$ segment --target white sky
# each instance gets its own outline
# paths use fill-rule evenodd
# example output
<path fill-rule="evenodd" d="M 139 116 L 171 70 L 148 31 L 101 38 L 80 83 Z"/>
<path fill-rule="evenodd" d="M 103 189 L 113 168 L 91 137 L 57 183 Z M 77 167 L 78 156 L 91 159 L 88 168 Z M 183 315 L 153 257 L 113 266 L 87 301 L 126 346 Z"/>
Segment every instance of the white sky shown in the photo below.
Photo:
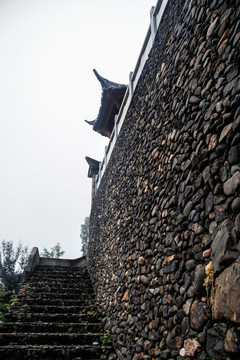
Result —
<path fill-rule="evenodd" d="M 150 8 L 157 3 L 153 0 L 0 0 L 0 240 L 12 240 L 16 243 L 21 239 L 23 244 L 32 247 L 37 246 L 41 252 L 44 246 L 49 249 L 59 242 L 65 253 L 64 258 L 76 258 L 80 256 L 80 226 L 90 211 L 91 179 L 87 178 L 88 165 L 85 160 L 86 155 L 98 160 L 102 160 L 107 139 L 96 133 L 83 121 L 96 119 L 100 104 L 101 88 L 92 71 L 94 67 L 102 76 L 119 83 L 128 83 L 129 73 L 134 70 L 150 21 Z"/>

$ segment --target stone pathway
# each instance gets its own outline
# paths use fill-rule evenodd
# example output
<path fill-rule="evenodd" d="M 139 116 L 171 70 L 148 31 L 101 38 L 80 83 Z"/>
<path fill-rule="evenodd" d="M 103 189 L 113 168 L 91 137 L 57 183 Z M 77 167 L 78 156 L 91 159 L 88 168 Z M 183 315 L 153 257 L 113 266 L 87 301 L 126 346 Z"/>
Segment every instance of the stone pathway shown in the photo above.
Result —
<path fill-rule="evenodd" d="M 91 281 L 86 267 L 58 266 L 41 265 L 41 261 L 36 267 L 29 281 L 16 300 L 12 305 L 10 312 L 5 315 L 3 324 L 0 328 L 0 360 L 31 359 L 71 359 L 89 359 L 94 360 L 106 358 L 103 354 L 101 345 L 103 333 L 102 324 L 97 314 Z"/>

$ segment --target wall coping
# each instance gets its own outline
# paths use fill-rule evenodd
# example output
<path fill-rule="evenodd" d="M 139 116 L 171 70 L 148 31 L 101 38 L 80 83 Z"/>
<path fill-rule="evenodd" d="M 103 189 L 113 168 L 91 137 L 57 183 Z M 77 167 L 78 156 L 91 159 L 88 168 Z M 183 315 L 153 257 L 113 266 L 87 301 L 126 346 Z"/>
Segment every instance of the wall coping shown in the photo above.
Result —
<path fill-rule="evenodd" d="M 150 24 L 139 56 L 134 71 L 130 73 L 129 78 L 129 83 L 119 111 L 118 115 L 115 116 L 115 125 L 112 132 L 109 142 L 108 146 L 105 147 L 105 153 L 103 161 L 99 165 L 99 172 L 95 180 L 95 191 L 97 192 L 99 186 L 116 143 L 119 134 L 122 126 L 124 122 L 136 88 L 149 54 L 152 48 L 154 40 L 162 19 L 164 12 L 169 0 L 158 0 L 156 6 L 151 8 L 150 15 Z"/>
<path fill-rule="evenodd" d="M 56 266 L 77 267 L 81 267 L 86 266 L 86 256 L 84 256 L 73 260 L 71 259 L 65 259 L 47 258 L 40 258 L 40 262 L 39 265 L 42 266 Z"/>

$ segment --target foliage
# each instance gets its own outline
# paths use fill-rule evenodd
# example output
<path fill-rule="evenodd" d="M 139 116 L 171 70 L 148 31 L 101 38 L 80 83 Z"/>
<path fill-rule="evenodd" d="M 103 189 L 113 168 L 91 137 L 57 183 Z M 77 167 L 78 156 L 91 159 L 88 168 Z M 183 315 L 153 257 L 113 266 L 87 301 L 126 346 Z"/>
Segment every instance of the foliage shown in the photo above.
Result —
<path fill-rule="evenodd" d="M 29 254 L 28 247 L 21 244 L 20 241 L 15 250 L 14 246 L 13 241 L 8 241 L 2 240 L 0 247 L 0 276 L 4 291 L 6 292 L 9 291 L 16 293 L 18 292 L 21 284 L 24 269 L 27 264 Z"/>
<path fill-rule="evenodd" d="M 14 301 L 18 298 L 18 294 L 13 294 L 12 296 L 11 294 L 10 303 L 16 302 Z"/>
<path fill-rule="evenodd" d="M 0 284 L 0 322 L 1 324 L 4 314 L 10 310 L 11 305 L 18 297 L 18 295 L 16 294 L 12 294 L 12 292 L 10 291 L 4 291 L 3 286 L 3 284 Z"/>
<path fill-rule="evenodd" d="M 82 248 L 81 246 L 81 251 L 83 256 L 86 255 L 87 251 L 88 238 L 89 230 L 89 217 L 87 217 L 84 219 L 84 223 L 81 226 L 80 236 L 81 240 Z"/>
<path fill-rule="evenodd" d="M 21 285 L 23 275 L 23 271 L 27 263 L 28 258 L 29 254 L 28 247 L 23 246 L 20 241 L 15 249 L 12 241 L 7 241 L 3 240 L 0 245 L 0 321 L 1 323 L 4 314 L 10 310 L 10 304 L 15 301 L 17 297 L 16 292 L 17 294 L 19 290 Z"/>
<path fill-rule="evenodd" d="M 4 313 L 8 312 L 10 308 L 10 301 L 12 293 L 11 291 L 5 292 L 3 286 L 3 284 L 0 284 L 0 323 L 1 323 Z"/>
<path fill-rule="evenodd" d="M 96 316 L 96 312 L 94 311 L 89 311 L 88 310 L 87 315 L 92 317 Z"/>
<path fill-rule="evenodd" d="M 45 258 L 57 258 L 57 259 L 63 256 L 65 252 L 66 251 L 61 250 L 61 246 L 60 243 L 57 243 L 53 248 L 52 246 L 51 251 L 49 251 L 45 248 L 44 248 L 42 253 L 39 255 Z"/>
<path fill-rule="evenodd" d="M 110 348 L 112 343 L 110 337 L 110 333 L 108 331 L 103 335 L 102 342 L 102 349 L 104 354 L 107 355 L 108 355 L 110 351 L 109 346 Z"/>

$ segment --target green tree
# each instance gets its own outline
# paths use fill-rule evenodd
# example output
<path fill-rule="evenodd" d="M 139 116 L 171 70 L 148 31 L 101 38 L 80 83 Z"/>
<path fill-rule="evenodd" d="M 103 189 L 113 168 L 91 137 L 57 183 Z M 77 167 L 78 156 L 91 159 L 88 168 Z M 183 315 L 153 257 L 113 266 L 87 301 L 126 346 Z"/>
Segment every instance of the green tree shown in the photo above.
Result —
<path fill-rule="evenodd" d="M 88 238 L 89 230 L 89 217 L 87 217 L 84 219 L 84 223 L 81 226 L 80 236 L 81 240 L 81 246 L 82 244 L 81 251 L 83 256 L 86 255 L 87 251 Z"/>
<path fill-rule="evenodd" d="M 57 259 L 63 256 L 65 252 L 66 251 L 61 250 L 61 246 L 60 243 L 57 243 L 53 248 L 52 246 L 51 251 L 49 251 L 45 248 L 44 248 L 42 253 L 40 254 L 42 257 L 49 258 L 57 258 Z"/>
<path fill-rule="evenodd" d="M 4 291 L 8 291 L 16 293 L 18 292 L 21 285 L 23 274 L 24 269 L 27 264 L 29 254 L 28 247 L 22 245 L 20 241 L 15 249 L 13 241 L 8 241 L 2 240 L 0 247 L 0 278 L 3 285 Z"/>

